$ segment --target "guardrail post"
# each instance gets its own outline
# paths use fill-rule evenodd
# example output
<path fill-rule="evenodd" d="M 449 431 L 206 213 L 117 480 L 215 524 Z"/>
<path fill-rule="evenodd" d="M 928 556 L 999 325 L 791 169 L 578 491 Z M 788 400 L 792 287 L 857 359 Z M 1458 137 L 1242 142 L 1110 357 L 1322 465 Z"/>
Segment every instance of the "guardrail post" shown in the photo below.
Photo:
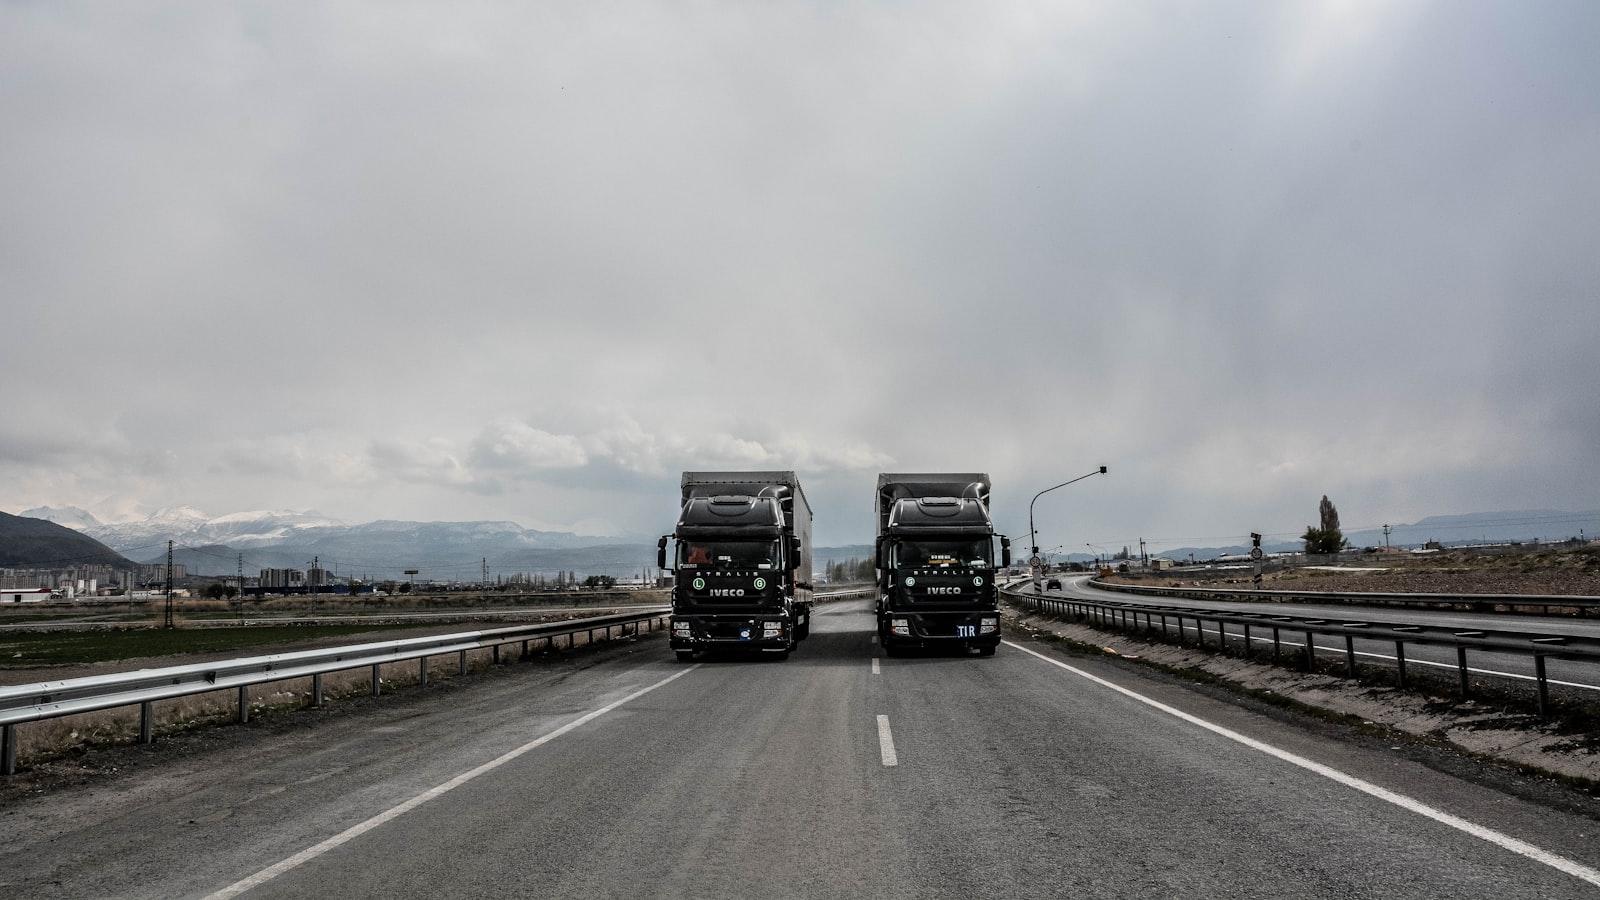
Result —
<path fill-rule="evenodd" d="M 521 648 L 520 659 L 525 661 L 530 658 L 529 643 L 528 639 L 521 642 Z"/>
<path fill-rule="evenodd" d="M 1248 659 L 1252 657 L 1251 630 L 1251 626 L 1247 623 L 1242 625 L 1243 631 L 1244 656 Z"/>
<path fill-rule="evenodd" d="M 145 744 L 153 743 L 153 703 L 149 701 L 140 702 L 140 743 Z"/>
<path fill-rule="evenodd" d="M 1402 640 L 1395 640 L 1395 650 L 1398 684 L 1400 688 L 1404 689 L 1408 686 L 1407 682 L 1406 663 L 1404 643 Z"/>
<path fill-rule="evenodd" d="M 467 650 L 461 650 L 458 654 L 458 675 L 467 675 Z"/>
<path fill-rule="evenodd" d="M 1469 674 L 1467 663 L 1467 655 L 1465 645 L 1457 644 L 1457 651 L 1458 667 L 1460 687 L 1460 691 L 1463 698 L 1467 697 L 1470 693 Z"/>
<path fill-rule="evenodd" d="M 319 707 L 323 705 L 324 691 L 323 673 L 317 673 L 313 675 L 312 686 L 312 696 L 311 705 L 314 707 Z"/>
<path fill-rule="evenodd" d="M 1273 626 L 1272 631 L 1272 639 L 1273 643 L 1272 656 L 1274 664 L 1279 663 L 1281 658 L 1281 643 L 1280 630 L 1277 626 Z"/>
<path fill-rule="evenodd" d="M 10 777 L 16 773 L 17 737 L 14 723 L 0 726 L 0 775 Z"/>
<path fill-rule="evenodd" d="M 1354 647 L 1354 636 L 1346 634 L 1345 637 L 1346 661 L 1347 676 L 1353 678 L 1357 676 L 1356 657 Z"/>
<path fill-rule="evenodd" d="M 1197 646 L 1203 650 L 1206 646 L 1204 637 L 1203 620 L 1198 614 L 1195 618 L 1197 634 Z"/>
<path fill-rule="evenodd" d="M 426 687 L 428 679 L 428 659 L 425 655 L 419 658 L 419 687 Z"/>
<path fill-rule="evenodd" d="M 1305 646 L 1306 654 L 1306 670 L 1309 672 L 1315 672 L 1315 651 L 1314 636 L 1313 632 L 1309 630 L 1305 632 L 1306 636 L 1306 642 Z"/>
<path fill-rule="evenodd" d="M 501 661 L 500 645 L 495 643 L 492 647 L 492 663 L 498 665 Z"/>
<path fill-rule="evenodd" d="M 375 698 L 380 695 L 381 678 L 380 677 L 380 664 L 374 664 L 371 668 L 371 696 Z"/>
<path fill-rule="evenodd" d="M 1535 653 L 1534 656 L 1538 695 L 1538 712 L 1541 717 L 1549 716 L 1549 694 L 1545 655 L 1541 653 Z"/>
<path fill-rule="evenodd" d="M 240 724 L 248 723 L 250 709 L 249 704 L 248 685 L 240 685 L 237 691 L 238 697 L 238 706 L 237 719 Z"/>

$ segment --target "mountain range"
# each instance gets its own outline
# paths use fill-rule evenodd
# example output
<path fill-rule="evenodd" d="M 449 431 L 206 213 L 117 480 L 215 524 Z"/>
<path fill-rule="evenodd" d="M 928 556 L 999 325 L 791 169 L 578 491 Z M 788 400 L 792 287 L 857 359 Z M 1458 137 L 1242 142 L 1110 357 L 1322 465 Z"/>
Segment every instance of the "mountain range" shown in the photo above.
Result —
<path fill-rule="evenodd" d="M 486 560 L 492 576 L 517 572 L 550 575 L 563 571 L 630 577 L 655 564 L 655 547 L 636 538 L 596 537 L 528 529 L 509 521 L 428 522 L 385 520 L 350 525 L 312 511 L 276 510 L 244 512 L 214 517 L 188 506 L 168 507 L 140 520 L 105 524 L 85 510 L 70 506 L 29 508 L 21 515 L 54 523 L 101 543 L 50 551 L 49 557 L 86 556 L 120 560 L 119 553 L 143 562 L 164 562 L 166 540 L 175 541 L 175 560 L 197 575 L 232 575 L 241 565 L 248 575 L 262 568 L 309 568 L 313 560 L 343 576 L 401 577 L 405 569 L 420 569 L 424 579 L 476 581 Z M 1560 540 L 1580 534 L 1600 536 L 1600 511 L 1521 510 L 1426 517 L 1414 523 L 1394 525 L 1388 540 L 1394 546 L 1416 546 L 1435 540 L 1448 546 L 1485 542 Z M 1152 548 L 1153 556 L 1206 559 L 1248 552 L 1248 543 L 1220 546 Z M 815 569 L 823 572 L 831 561 L 872 556 L 871 544 L 814 548 Z M 1352 547 L 1383 546 L 1382 530 L 1364 528 L 1345 532 Z M 1264 542 L 1269 553 L 1301 550 L 1300 541 L 1281 536 Z M 1087 560 L 1086 554 L 1076 553 L 1054 559 Z"/>
<path fill-rule="evenodd" d="M 0 567 L 64 567 L 82 565 L 108 565 L 118 568 L 132 567 L 131 561 L 89 536 L 65 526 L 38 518 L 12 515 L 0 512 Z"/>
<path fill-rule="evenodd" d="M 1392 524 L 1387 544 L 1394 547 L 1418 547 L 1434 540 L 1447 547 L 1489 543 L 1562 541 L 1572 537 L 1600 538 L 1600 511 L 1520 510 L 1429 516 L 1412 523 Z M 1225 555 L 1241 555 L 1249 552 L 1249 543 L 1220 546 L 1164 548 L 1151 554 L 1179 560 L 1188 558 L 1191 552 L 1199 561 Z M 1346 539 L 1352 548 L 1383 547 L 1386 540 L 1382 527 L 1345 530 Z M 1302 541 L 1280 537 L 1276 540 L 1270 537 L 1262 542 L 1266 552 L 1296 552 L 1304 549 Z M 1071 558 L 1084 558 L 1081 553 Z"/>
<path fill-rule="evenodd" d="M 190 506 L 167 507 L 139 520 L 107 524 L 77 507 L 39 507 L 23 511 L 22 516 L 43 519 L 71 528 L 139 561 L 163 562 L 168 539 L 176 544 L 174 558 L 194 574 L 233 574 L 239 566 L 241 552 L 246 573 L 269 567 L 309 568 L 313 560 L 341 575 L 400 576 L 406 568 L 420 569 L 441 580 L 476 580 L 487 557 L 492 572 L 552 573 L 569 570 L 628 576 L 653 562 L 654 547 L 623 538 L 586 536 L 529 529 L 508 521 L 430 522 L 384 520 L 350 525 L 312 511 L 266 510 L 211 516 Z"/>

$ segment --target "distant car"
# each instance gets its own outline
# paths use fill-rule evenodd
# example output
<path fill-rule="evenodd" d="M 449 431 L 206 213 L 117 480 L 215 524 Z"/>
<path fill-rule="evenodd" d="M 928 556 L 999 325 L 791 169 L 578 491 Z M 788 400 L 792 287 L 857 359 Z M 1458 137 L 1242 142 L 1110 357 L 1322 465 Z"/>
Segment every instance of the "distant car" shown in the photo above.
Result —
<path fill-rule="evenodd" d="M 1059 590 L 1063 587 L 1060 579 L 1052 578 L 1045 581 L 1045 588 L 1048 590 Z"/>

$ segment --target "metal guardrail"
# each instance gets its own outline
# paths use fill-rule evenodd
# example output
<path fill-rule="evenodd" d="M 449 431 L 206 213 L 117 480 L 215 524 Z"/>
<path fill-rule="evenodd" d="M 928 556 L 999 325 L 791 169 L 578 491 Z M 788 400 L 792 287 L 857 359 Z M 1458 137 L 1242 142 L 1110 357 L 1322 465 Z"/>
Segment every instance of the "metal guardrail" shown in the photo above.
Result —
<path fill-rule="evenodd" d="M 643 625 L 651 631 L 670 614 L 668 608 L 660 607 L 638 612 L 326 648 L 12 686 L 0 687 L 0 776 L 15 774 L 18 724 L 125 706 L 140 706 L 140 743 L 153 742 L 154 702 L 222 690 L 237 690 L 239 723 L 248 722 L 250 686 L 310 676 L 313 680 L 310 705 L 319 707 L 323 701 L 323 675 L 335 672 L 371 667 L 371 696 L 380 696 L 380 666 L 418 659 L 420 685 L 427 685 L 429 657 L 457 654 L 459 673 L 466 674 L 468 651 L 489 649 L 498 664 L 503 646 L 520 643 L 523 658 L 528 657 L 531 642 L 542 640 L 553 650 L 559 637 L 568 637 L 568 647 L 575 646 L 575 634 L 586 632 L 590 643 L 601 630 L 609 640 L 614 629 L 627 633 L 628 626 Z"/>
<path fill-rule="evenodd" d="M 817 600 L 831 599 L 854 596 L 875 594 L 879 590 L 876 584 L 868 584 L 827 592 L 814 592 L 813 597 Z"/>
<path fill-rule="evenodd" d="M 1492 594 L 1380 592 L 1334 592 L 1193 587 L 1177 587 L 1106 582 L 1094 578 L 1089 584 L 1097 589 L 1154 596 L 1208 599 L 1283 602 L 1308 602 L 1376 606 L 1439 608 L 1465 611 L 1518 613 L 1527 610 L 1534 614 L 1547 614 L 1556 609 L 1573 609 L 1580 618 L 1600 608 L 1600 596 L 1580 595 L 1514 595 Z"/>
<path fill-rule="evenodd" d="M 1534 661 L 1539 715 L 1549 715 L 1549 688 L 1545 662 L 1549 658 L 1600 662 L 1600 639 L 1532 632 L 1449 628 L 1427 623 L 1336 621 L 1324 617 L 1231 611 L 1208 608 L 1092 600 L 1069 596 L 1056 597 L 1008 588 L 1002 593 L 1019 605 L 1046 614 L 1076 619 L 1100 628 L 1169 636 L 1169 624 L 1176 624 L 1179 644 L 1187 643 L 1185 622 L 1193 619 L 1197 645 L 1206 649 L 1204 622 L 1217 623 L 1220 651 L 1229 650 L 1227 624 L 1241 627 L 1244 650 L 1253 656 L 1251 628 L 1271 630 L 1273 661 L 1282 661 L 1284 631 L 1304 638 L 1304 644 L 1295 641 L 1288 644 L 1292 654 L 1303 657 L 1306 670 L 1314 668 L 1316 650 L 1315 636 L 1342 637 L 1346 675 L 1357 677 L 1355 640 L 1393 642 L 1399 686 L 1408 687 L 1405 648 L 1409 643 L 1455 648 L 1461 696 L 1470 695 L 1468 649 L 1530 656 Z"/>

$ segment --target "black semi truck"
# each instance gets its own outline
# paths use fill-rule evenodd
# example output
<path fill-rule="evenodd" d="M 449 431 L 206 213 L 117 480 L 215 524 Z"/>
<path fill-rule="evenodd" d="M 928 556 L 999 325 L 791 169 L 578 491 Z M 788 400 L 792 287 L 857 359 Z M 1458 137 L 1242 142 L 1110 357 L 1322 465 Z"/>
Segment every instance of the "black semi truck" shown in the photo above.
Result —
<path fill-rule="evenodd" d="M 785 658 L 809 632 L 813 602 L 812 583 L 811 510 L 794 472 L 684 472 L 681 484 L 681 511 L 674 533 L 658 542 L 658 567 L 668 568 L 668 540 L 675 541 L 670 645 L 680 660 L 690 660 L 698 650 L 750 650 Z"/>
<path fill-rule="evenodd" d="M 878 479 L 876 561 L 879 583 L 877 612 L 879 639 L 888 655 L 913 647 L 967 647 L 992 656 L 1001 641 L 996 575 L 1010 564 L 1010 541 L 1000 535 L 1001 564 L 997 570 L 994 558 L 994 531 L 989 508 L 991 480 L 983 473 L 938 473 L 930 474 L 881 474 Z"/>

